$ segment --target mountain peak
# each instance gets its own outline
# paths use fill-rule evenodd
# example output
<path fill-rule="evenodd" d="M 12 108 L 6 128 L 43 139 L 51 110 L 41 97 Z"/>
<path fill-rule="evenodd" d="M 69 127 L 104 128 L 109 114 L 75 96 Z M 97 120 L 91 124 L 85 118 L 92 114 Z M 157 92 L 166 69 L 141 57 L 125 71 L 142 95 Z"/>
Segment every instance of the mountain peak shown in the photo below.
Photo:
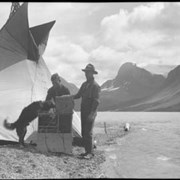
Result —
<path fill-rule="evenodd" d="M 165 78 L 161 75 L 155 75 L 152 74 L 148 71 L 144 69 L 137 66 L 136 65 L 135 63 L 127 62 L 128 63 L 124 63 L 120 68 L 117 75 L 114 79 L 103 84 L 103 88 L 111 88 L 109 87 L 117 88 L 119 87 L 124 88 L 129 90 L 127 91 L 133 91 L 133 92 L 137 91 L 137 93 L 140 86 L 141 86 L 144 88 L 152 89 L 152 90 L 157 88 L 160 84 L 164 82 Z"/>
<path fill-rule="evenodd" d="M 180 65 L 178 65 L 178 66 L 169 72 L 166 80 L 165 85 L 166 86 L 176 81 L 180 82 L 179 81 L 180 73 Z"/>
<path fill-rule="evenodd" d="M 136 68 L 136 64 L 135 63 L 127 62 L 123 64 L 120 68 L 118 72 L 118 74 L 121 73 L 119 74 L 127 72 L 135 68 Z"/>

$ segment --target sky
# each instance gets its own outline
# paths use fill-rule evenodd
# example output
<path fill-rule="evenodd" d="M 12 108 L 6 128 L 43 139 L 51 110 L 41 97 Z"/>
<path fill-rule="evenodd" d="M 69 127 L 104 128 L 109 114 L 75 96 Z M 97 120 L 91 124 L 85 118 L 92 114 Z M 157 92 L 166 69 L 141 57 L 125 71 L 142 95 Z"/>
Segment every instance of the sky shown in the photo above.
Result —
<path fill-rule="evenodd" d="M 57 73 L 69 82 L 74 84 L 78 87 L 86 80 L 83 70 L 88 63 L 93 64 L 98 73 L 95 77 L 96 81 L 101 85 L 107 80 L 115 78 L 121 65 L 127 62 L 132 62 L 141 67 L 146 67 L 149 65 L 168 65 L 175 66 L 180 64 L 180 2 L 139 2 L 135 3 L 131 2 L 116 2 L 112 3 L 108 2 L 100 3 L 74 2 L 61 2 L 45 3 L 29 2 L 28 7 L 29 25 L 31 27 L 55 20 L 57 20 L 50 33 L 47 47 L 43 57 L 51 73 Z M 11 6 L 11 2 L 0 2 L 0 27 L 2 27 L 8 18 Z M 158 68 L 155 73 L 161 73 Z"/>

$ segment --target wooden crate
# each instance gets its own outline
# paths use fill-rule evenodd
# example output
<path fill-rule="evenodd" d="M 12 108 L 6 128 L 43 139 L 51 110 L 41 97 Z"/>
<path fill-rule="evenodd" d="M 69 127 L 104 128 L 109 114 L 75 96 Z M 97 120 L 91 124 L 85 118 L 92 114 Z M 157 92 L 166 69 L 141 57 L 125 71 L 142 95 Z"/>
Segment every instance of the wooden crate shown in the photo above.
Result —
<path fill-rule="evenodd" d="M 42 152 L 60 152 L 71 154 L 72 152 L 72 114 L 67 115 L 63 116 L 56 115 L 52 118 L 49 113 L 50 112 L 41 112 L 40 114 L 39 112 L 38 125 L 38 133 L 35 141 L 37 145 L 37 149 Z"/>
<path fill-rule="evenodd" d="M 72 114 L 73 112 L 74 105 L 74 101 L 72 95 L 64 95 L 62 96 L 56 96 L 55 103 L 56 101 L 56 108 L 57 114 L 63 115 L 66 114 Z"/>
<path fill-rule="evenodd" d="M 38 124 L 38 133 L 72 133 L 72 122 L 73 114 L 66 114 L 56 115 L 52 118 L 49 113 L 39 113 Z"/>
<path fill-rule="evenodd" d="M 49 113 L 39 113 L 38 124 L 38 133 L 57 133 L 59 132 L 58 127 L 58 119 L 56 115 L 54 118 L 51 117 Z"/>
<path fill-rule="evenodd" d="M 45 152 L 53 152 L 64 153 L 71 154 L 72 152 L 72 133 L 38 133 L 38 135 L 36 141 L 37 146 L 36 147 L 39 151 L 44 153 Z"/>

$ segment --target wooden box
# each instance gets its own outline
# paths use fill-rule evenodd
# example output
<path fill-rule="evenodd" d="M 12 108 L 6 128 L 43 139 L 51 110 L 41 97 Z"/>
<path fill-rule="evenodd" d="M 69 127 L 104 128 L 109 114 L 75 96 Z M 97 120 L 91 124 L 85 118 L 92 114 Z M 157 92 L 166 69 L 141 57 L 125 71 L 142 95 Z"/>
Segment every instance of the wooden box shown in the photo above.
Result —
<path fill-rule="evenodd" d="M 63 96 L 57 96 L 56 99 L 56 103 L 55 101 L 56 105 L 56 108 L 57 114 L 72 114 L 73 112 L 74 105 L 74 101 L 71 95 L 65 95 Z"/>

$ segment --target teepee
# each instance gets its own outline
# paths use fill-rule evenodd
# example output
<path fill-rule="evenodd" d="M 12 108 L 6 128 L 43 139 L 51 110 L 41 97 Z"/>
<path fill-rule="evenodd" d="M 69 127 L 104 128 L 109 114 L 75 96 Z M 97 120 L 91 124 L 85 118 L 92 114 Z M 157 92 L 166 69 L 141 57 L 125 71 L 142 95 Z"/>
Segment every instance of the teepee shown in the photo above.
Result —
<path fill-rule="evenodd" d="M 45 100 L 48 88 L 52 85 L 50 80 L 51 74 L 42 56 L 45 50 L 47 43 L 50 31 L 55 22 L 55 21 L 29 28 L 28 15 L 27 11 L 28 9 L 28 3 L 24 3 L 15 10 L 17 11 L 12 11 L 7 21 L 0 31 L 0 140 L 13 141 L 19 141 L 15 131 L 11 131 L 7 130 L 3 127 L 3 122 L 4 118 L 9 117 L 9 122 L 14 122 L 19 116 L 23 108 L 28 105 L 32 102 L 38 100 Z M 81 136 L 81 128 L 80 119 L 74 111 L 72 125 L 74 134 L 77 136 Z M 28 131 L 26 135 L 25 140 L 34 133 L 37 132 L 38 126 L 37 119 L 28 126 Z"/>

